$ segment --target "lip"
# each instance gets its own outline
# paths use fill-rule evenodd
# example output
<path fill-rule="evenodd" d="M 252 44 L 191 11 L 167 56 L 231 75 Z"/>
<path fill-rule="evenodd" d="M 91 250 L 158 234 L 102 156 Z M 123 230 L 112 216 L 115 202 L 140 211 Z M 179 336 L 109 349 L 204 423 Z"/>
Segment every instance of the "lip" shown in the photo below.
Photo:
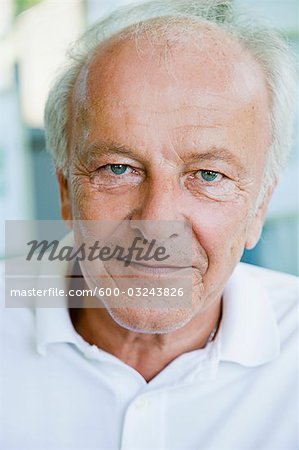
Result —
<path fill-rule="evenodd" d="M 130 265 L 126 267 L 130 267 L 140 272 L 156 275 L 171 274 L 184 270 L 185 271 L 189 269 L 190 270 L 193 268 L 190 266 L 182 266 L 168 265 L 146 264 L 134 261 L 130 261 Z M 124 262 L 124 260 L 119 260 L 118 258 L 118 262 Z"/>

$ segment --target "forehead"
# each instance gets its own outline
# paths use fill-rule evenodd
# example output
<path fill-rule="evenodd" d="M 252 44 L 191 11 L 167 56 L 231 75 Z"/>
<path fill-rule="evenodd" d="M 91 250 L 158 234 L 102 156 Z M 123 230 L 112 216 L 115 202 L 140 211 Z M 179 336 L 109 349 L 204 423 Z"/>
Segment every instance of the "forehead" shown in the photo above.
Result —
<path fill-rule="evenodd" d="M 101 131 L 105 129 L 116 134 L 118 129 L 128 129 L 129 124 L 147 126 L 155 120 L 158 127 L 171 125 L 173 129 L 185 128 L 186 123 L 197 128 L 198 123 L 205 128 L 214 127 L 217 122 L 225 127 L 227 122 L 231 125 L 235 115 L 239 113 L 239 124 L 261 121 L 266 118 L 269 102 L 265 79 L 262 69 L 249 53 L 233 38 L 224 31 L 215 26 L 197 24 L 189 28 L 189 32 L 179 33 L 177 28 L 161 35 L 159 29 L 152 31 L 150 36 L 146 33 L 141 34 L 134 40 L 130 34 L 117 36 L 99 47 L 90 62 L 81 72 L 77 80 L 72 98 L 72 108 L 77 128 Z M 261 142 L 266 140 L 261 136 Z"/>
<path fill-rule="evenodd" d="M 134 83 L 135 88 L 149 84 L 160 89 L 169 87 L 172 81 L 186 89 L 204 89 L 216 92 L 222 92 L 229 89 L 236 95 L 243 95 L 247 98 L 266 88 L 262 70 L 254 59 L 236 40 L 225 31 L 214 25 L 190 23 L 188 27 L 185 22 L 184 27 L 176 25 L 171 26 L 163 33 L 160 26 L 151 28 L 151 32 L 140 32 L 137 37 L 133 33 L 125 32 L 109 40 L 98 48 L 91 61 L 81 72 L 77 80 L 73 96 L 80 101 L 94 101 L 96 96 L 104 99 L 109 87 L 115 94 L 121 93 Z"/>

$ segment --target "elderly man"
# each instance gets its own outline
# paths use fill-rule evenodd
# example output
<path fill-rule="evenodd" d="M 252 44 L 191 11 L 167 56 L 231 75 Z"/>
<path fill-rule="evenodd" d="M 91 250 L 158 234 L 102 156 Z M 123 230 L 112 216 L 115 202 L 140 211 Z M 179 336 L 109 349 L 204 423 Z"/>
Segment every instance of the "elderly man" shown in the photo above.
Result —
<path fill-rule="evenodd" d="M 124 306 L 125 294 L 116 305 L 103 297 L 103 307 L 90 307 L 88 299 L 80 299 L 80 308 L 65 308 L 5 311 L 5 407 L 2 422 L 1 449 L 171 449 L 249 449 L 298 449 L 296 349 L 296 283 L 293 277 L 238 263 L 244 250 L 254 247 L 259 239 L 268 204 L 290 146 L 294 85 L 292 59 L 285 43 L 273 30 L 246 21 L 229 2 L 198 0 L 153 2 L 120 10 L 96 25 L 78 41 L 67 67 L 50 92 L 46 110 L 47 139 L 56 165 L 60 188 L 62 217 L 74 230 L 75 239 L 81 229 L 83 237 L 88 235 L 88 223 L 104 224 L 108 221 L 127 224 L 146 242 L 153 237 L 177 256 L 184 252 L 181 237 L 190 230 L 190 264 L 192 290 L 187 303 L 179 306 L 166 297 L 162 307 L 141 297 L 138 305 Z M 136 272 L 138 281 L 158 283 L 168 277 L 176 281 L 186 265 L 140 263 L 137 259 L 131 263 L 129 278 Z M 98 285 L 85 261 L 75 263 L 87 286 Z M 115 277 L 109 271 L 108 284 Z"/>

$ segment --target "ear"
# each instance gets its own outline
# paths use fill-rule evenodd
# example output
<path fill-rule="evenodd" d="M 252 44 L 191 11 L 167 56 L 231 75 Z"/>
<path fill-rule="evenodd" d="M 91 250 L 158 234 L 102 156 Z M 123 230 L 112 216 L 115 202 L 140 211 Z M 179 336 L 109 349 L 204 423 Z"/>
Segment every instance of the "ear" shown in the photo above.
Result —
<path fill-rule="evenodd" d="M 57 169 L 56 172 L 57 177 L 59 185 L 60 195 L 61 217 L 62 215 L 63 220 L 67 222 L 70 228 L 72 228 L 72 209 L 71 204 L 72 206 L 71 200 L 68 177 L 67 179 L 63 174 L 61 169 Z"/>
<path fill-rule="evenodd" d="M 278 180 L 276 180 L 267 190 L 263 200 L 259 206 L 251 220 L 250 224 L 247 231 L 247 236 L 245 244 L 245 249 L 249 250 L 255 247 L 259 240 L 261 236 L 264 222 L 268 207 L 269 203 Z"/>

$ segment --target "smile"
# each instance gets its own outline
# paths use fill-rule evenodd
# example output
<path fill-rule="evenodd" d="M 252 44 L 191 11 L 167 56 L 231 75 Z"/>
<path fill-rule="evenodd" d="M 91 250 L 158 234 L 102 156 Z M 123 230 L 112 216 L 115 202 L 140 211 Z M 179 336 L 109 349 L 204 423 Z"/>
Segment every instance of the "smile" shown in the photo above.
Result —
<path fill-rule="evenodd" d="M 154 264 L 135 262 L 137 261 L 130 261 L 129 266 L 133 268 L 134 270 L 145 273 L 149 274 L 158 275 L 167 274 L 171 274 L 176 273 L 183 270 L 185 271 L 188 269 L 192 269 L 192 267 L 190 266 L 183 266 L 167 265 L 169 266 L 163 265 Z M 118 260 L 116 261 L 123 262 L 123 260 L 116 259 Z"/>

